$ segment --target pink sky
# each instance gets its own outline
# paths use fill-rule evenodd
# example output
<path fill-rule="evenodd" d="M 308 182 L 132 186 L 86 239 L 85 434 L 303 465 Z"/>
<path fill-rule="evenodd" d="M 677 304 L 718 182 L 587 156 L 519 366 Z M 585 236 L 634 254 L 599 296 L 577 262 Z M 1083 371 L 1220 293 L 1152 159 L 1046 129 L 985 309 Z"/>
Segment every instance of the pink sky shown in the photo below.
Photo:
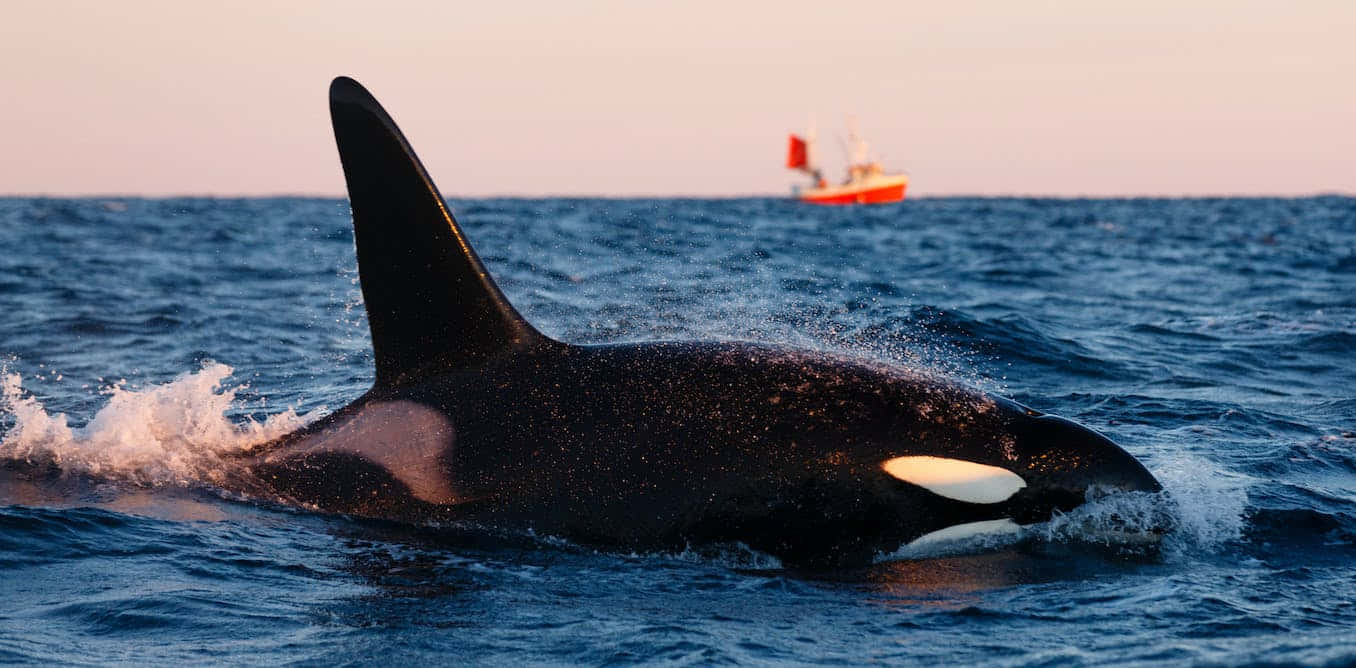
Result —
<path fill-rule="evenodd" d="M 782 195 L 797 178 L 782 168 L 785 134 L 818 117 L 822 155 L 835 178 L 844 160 L 832 137 L 851 113 L 887 166 L 911 173 L 911 194 L 1171 195 L 1356 193 L 1356 1 L 910 2 L 895 0 L 826 3 L 638 0 L 631 2 L 82 2 L 17 0 L 0 11 L 0 194 L 291 194 L 342 195 L 344 186 L 328 123 L 326 89 L 333 75 L 352 75 L 372 90 L 398 120 L 446 195 Z"/>

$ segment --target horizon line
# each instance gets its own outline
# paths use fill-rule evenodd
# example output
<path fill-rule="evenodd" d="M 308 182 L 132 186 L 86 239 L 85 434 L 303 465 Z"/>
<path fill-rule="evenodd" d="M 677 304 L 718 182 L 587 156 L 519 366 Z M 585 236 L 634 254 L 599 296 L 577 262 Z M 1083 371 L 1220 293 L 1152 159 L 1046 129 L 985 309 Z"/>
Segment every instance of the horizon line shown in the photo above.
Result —
<path fill-rule="evenodd" d="M 1318 190 L 1306 193 L 1121 193 L 1113 194 L 1085 193 L 1078 194 L 1001 192 L 997 193 L 964 193 L 910 194 L 904 201 L 923 199 L 1048 199 L 1067 200 L 1090 199 L 1309 199 L 1329 197 L 1356 198 L 1356 191 Z M 348 199 L 347 193 L 277 192 L 247 193 L 159 192 L 145 193 L 92 192 L 88 193 L 0 193 L 0 199 L 147 199 L 152 200 L 185 199 Z M 795 202 L 794 197 L 786 193 L 705 194 L 697 193 L 630 193 L 621 195 L 596 193 L 554 193 L 532 194 L 507 192 L 466 195 L 443 195 L 445 199 L 468 200 L 511 199 L 530 200 L 553 199 L 605 200 L 677 199 L 692 200 L 783 199 Z"/>

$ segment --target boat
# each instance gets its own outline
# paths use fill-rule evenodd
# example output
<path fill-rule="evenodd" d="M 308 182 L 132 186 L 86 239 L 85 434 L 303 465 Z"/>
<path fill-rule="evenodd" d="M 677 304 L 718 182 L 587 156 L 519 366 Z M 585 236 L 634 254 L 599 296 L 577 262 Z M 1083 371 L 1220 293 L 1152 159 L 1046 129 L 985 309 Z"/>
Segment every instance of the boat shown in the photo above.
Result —
<path fill-rule="evenodd" d="M 812 131 L 807 139 L 791 133 L 790 137 L 786 167 L 802 171 L 813 178 L 814 186 L 806 188 L 793 186 L 793 196 L 802 202 L 833 205 L 846 204 L 869 204 L 898 202 L 904 199 L 909 181 L 907 174 L 887 174 L 881 162 L 869 158 L 869 146 L 852 130 L 850 134 L 851 154 L 846 179 L 839 185 L 830 185 L 823 177 L 821 169 L 813 162 L 814 137 Z"/>

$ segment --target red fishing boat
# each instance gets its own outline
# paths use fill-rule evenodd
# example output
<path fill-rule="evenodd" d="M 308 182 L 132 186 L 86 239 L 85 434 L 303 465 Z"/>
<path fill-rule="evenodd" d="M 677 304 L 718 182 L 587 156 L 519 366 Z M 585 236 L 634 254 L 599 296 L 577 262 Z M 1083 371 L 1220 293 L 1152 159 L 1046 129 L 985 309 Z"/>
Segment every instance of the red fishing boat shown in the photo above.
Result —
<path fill-rule="evenodd" d="M 814 186 L 807 188 L 793 187 L 793 195 L 800 201 L 819 204 L 864 204 L 897 202 L 904 199 L 909 180 L 906 174 L 887 174 L 879 161 L 870 159 L 867 145 L 854 131 L 850 133 L 851 153 L 847 177 L 841 184 L 831 185 L 823 178 L 821 169 L 815 165 L 813 158 L 813 132 L 808 140 L 794 134 L 790 135 L 787 162 L 787 167 L 804 172 L 814 179 Z"/>

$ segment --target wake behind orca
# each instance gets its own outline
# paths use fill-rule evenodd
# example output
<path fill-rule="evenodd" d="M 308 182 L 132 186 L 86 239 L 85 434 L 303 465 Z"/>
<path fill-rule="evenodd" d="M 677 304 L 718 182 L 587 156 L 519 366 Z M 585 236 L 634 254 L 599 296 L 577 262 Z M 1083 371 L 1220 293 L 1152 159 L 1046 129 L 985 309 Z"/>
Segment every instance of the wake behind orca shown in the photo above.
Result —
<path fill-rule="evenodd" d="M 421 523 L 457 523 L 557 536 L 606 549 L 659 550 L 736 541 L 779 557 L 788 565 L 825 566 L 861 563 L 916 540 L 1043 521 L 1083 503 L 1092 490 L 1159 491 L 1160 485 L 1142 465 L 1107 438 L 1069 421 L 917 371 L 848 357 L 757 343 L 666 342 L 578 346 L 547 338 L 520 316 L 496 286 L 400 130 L 373 97 L 352 79 L 340 77 L 330 87 L 330 110 L 352 209 L 361 286 L 371 331 L 376 370 L 373 387 L 346 408 L 256 450 L 247 464 L 257 482 L 284 499 L 329 511 Z"/>

